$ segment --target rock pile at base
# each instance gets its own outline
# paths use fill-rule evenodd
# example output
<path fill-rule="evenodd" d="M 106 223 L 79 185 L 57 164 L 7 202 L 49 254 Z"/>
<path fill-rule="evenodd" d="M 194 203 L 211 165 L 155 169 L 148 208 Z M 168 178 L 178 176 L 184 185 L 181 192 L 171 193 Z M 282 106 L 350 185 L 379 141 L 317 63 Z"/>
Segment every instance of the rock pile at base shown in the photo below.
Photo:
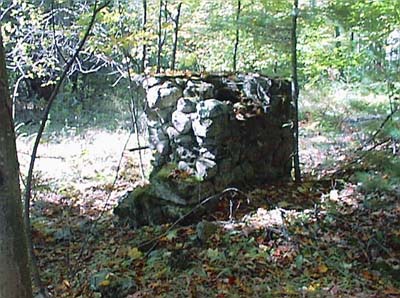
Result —
<path fill-rule="evenodd" d="M 131 217 L 138 213 L 139 197 L 147 197 L 146 204 L 152 205 L 145 207 L 140 202 L 142 210 L 157 209 L 154 216 L 148 216 L 139 223 L 135 219 L 135 225 L 165 222 L 177 217 L 200 200 L 231 186 L 256 185 L 290 177 L 293 140 L 292 124 L 293 112 L 290 88 L 290 84 L 287 80 L 271 79 L 257 74 L 244 74 L 233 76 L 216 75 L 183 77 L 164 76 L 144 78 L 141 83 L 146 91 L 146 111 L 150 146 L 154 151 L 153 171 L 150 177 L 151 184 L 139 195 L 134 192 L 127 196 L 116 210 L 117 215 Z M 176 214 L 176 207 L 181 210 Z"/>

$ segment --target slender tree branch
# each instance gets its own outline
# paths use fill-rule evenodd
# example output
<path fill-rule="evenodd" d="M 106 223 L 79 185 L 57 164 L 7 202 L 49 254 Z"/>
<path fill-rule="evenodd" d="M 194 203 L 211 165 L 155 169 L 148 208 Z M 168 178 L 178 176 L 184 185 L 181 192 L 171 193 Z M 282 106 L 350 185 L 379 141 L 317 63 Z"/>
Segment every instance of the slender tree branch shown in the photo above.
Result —
<path fill-rule="evenodd" d="M 299 130 L 298 107 L 299 87 L 298 83 L 297 64 L 297 20 L 299 11 L 298 6 L 298 0 L 294 0 L 293 5 L 292 19 L 291 42 L 291 56 L 292 78 L 292 98 L 294 105 L 294 120 L 293 118 L 294 126 L 293 155 L 294 178 L 296 182 L 300 182 L 301 178 L 300 164 L 299 155 Z"/>
<path fill-rule="evenodd" d="M 157 59 L 157 68 L 156 72 L 160 74 L 161 69 L 162 49 L 165 42 L 166 37 L 166 33 L 164 30 L 164 37 L 163 34 L 162 26 L 163 22 L 162 19 L 163 7 L 164 5 L 164 12 L 167 16 L 167 0 L 163 0 L 166 1 L 160 0 L 159 3 L 158 26 L 157 32 L 158 36 L 158 40 Z"/>
<path fill-rule="evenodd" d="M 16 99 L 18 92 L 19 85 L 22 80 L 26 78 L 25 74 L 22 74 L 18 79 L 15 84 L 14 87 L 12 98 L 12 106 L 13 104 L 12 111 L 12 115 L 13 119 L 15 119 L 16 111 Z"/>
<path fill-rule="evenodd" d="M 233 71 L 236 72 L 237 68 L 237 56 L 239 44 L 240 31 L 239 30 L 239 24 L 241 9 L 241 0 L 237 0 L 237 5 L 236 24 L 235 41 L 234 45 L 233 64 Z"/>
<path fill-rule="evenodd" d="M 135 101 L 136 95 L 134 95 L 134 90 L 133 81 L 131 73 L 131 68 L 130 61 L 132 61 L 131 57 L 129 56 L 128 51 L 122 48 L 121 51 L 124 57 L 126 62 L 124 64 L 128 78 L 129 90 L 131 97 L 130 112 L 132 120 L 132 128 L 135 130 L 136 140 L 139 148 L 142 148 L 140 140 L 138 121 L 138 110 L 139 112 L 138 105 L 137 101 Z M 145 177 L 142 152 L 140 150 L 138 151 L 139 157 L 139 163 L 140 173 L 143 181 Z M 121 32 L 124 32 L 124 24 L 121 22 L 119 23 Z M 146 11 L 146 0 L 143 4 Z M 139 65 L 139 70 L 141 67 Z"/>
<path fill-rule="evenodd" d="M 141 145 L 139 134 L 138 117 L 138 111 L 137 102 L 135 102 L 135 99 L 133 93 L 133 86 L 132 82 L 133 82 L 130 69 L 128 56 L 127 53 L 124 53 L 125 57 L 126 65 L 126 70 L 128 74 L 129 88 L 131 96 L 131 105 L 130 110 L 132 119 L 132 123 L 134 127 L 136 136 L 136 140 L 139 147 L 140 149 Z M 142 180 L 146 179 L 145 178 L 144 168 L 143 163 L 143 158 L 141 150 L 138 150 L 139 158 L 139 166 Z"/>
<path fill-rule="evenodd" d="M 93 13 L 91 19 L 84 35 L 73 55 L 68 61 L 64 68 L 64 70 L 51 94 L 44 112 L 41 123 L 35 141 L 32 151 L 32 153 L 26 181 L 26 186 L 24 196 L 24 205 L 25 217 L 24 217 L 28 241 L 28 249 L 32 264 L 32 272 L 34 281 L 36 285 L 40 290 L 40 293 L 46 297 L 47 295 L 45 290 L 42 284 L 33 245 L 32 236 L 32 232 L 30 222 L 30 207 L 31 195 L 33 172 L 38 149 L 52 105 L 68 72 L 79 53 L 82 49 L 88 38 L 91 30 L 95 22 L 96 17 L 99 12 L 109 4 L 109 0 L 100 6 L 99 7 L 97 1 L 94 3 Z"/>
<path fill-rule="evenodd" d="M 391 108 L 391 113 L 387 115 L 387 116 L 384 120 L 380 125 L 380 126 L 370 138 L 359 147 L 356 149 L 357 151 L 362 150 L 368 145 L 375 140 L 375 139 L 385 126 L 389 120 L 391 120 L 394 114 L 399 111 L 400 106 L 395 107 Z"/>
<path fill-rule="evenodd" d="M 12 4 L 4 11 L 3 12 L 0 16 L 0 23 L 3 19 L 3 17 L 4 19 L 6 15 L 15 7 L 16 7 L 16 5 L 18 4 L 14 3 Z"/>
<path fill-rule="evenodd" d="M 171 17 L 172 20 L 174 24 L 174 36 L 172 53 L 171 70 L 175 70 L 176 59 L 176 55 L 178 42 L 179 24 L 180 17 L 181 11 L 182 2 L 181 1 L 178 5 L 176 15 L 175 17 Z"/>
<path fill-rule="evenodd" d="M 140 71 L 142 73 L 144 73 L 146 64 L 147 45 L 145 40 L 143 40 L 142 51 L 142 57 Z M 143 12 L 142 29 L 144 34 L 146 33 L 147 15 L 147 0 L 143 0 Z"/>

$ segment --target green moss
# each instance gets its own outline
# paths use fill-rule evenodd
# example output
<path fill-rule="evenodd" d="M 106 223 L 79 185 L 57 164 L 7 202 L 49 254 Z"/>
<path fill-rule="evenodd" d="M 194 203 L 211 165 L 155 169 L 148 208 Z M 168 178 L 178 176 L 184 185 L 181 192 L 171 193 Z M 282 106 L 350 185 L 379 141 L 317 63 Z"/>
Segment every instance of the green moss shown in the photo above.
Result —
<path fill-rule="evenodd" d="M 132 193 L 131 195 L 137 198 L 139 198 L 145 196 L 151 196 L 151 188 L 150 184 L 147 185 L 135 188 Z"/>
<path fill-rule="evenodd" d="M 177 170 L 177 165 L 174 163 L 167 163 L 159 170 L 155 173 L 155 177 L 161 180 L 165 180 L 169 178 L 170 174 L 174 171 Z"/>
<path fill-rule="evenodd" d="M 172 180 L 176 180 L 173 182 L 181 183 L 185 183 L 191 185 L 196 185 L 202 182 L 202 178 L 195 175 L 178 175 L 175 179 L 171 179 L 171 174 L 178 170 L 177 164 L 175 163 L 167 163 L 160 169 L 155 173 L 153 175 L 153 181 L 155 180 L 164 181 L 168 180 L 170 183 Z"/>
<path fill-rule="evenodd" d="M 185 183 L 192 184 L 200 184 L 203 180 L 203 178 L 195 175 L 191 175 L 191 176 L 186 177 L 183 179 L 181 180 Z"/>

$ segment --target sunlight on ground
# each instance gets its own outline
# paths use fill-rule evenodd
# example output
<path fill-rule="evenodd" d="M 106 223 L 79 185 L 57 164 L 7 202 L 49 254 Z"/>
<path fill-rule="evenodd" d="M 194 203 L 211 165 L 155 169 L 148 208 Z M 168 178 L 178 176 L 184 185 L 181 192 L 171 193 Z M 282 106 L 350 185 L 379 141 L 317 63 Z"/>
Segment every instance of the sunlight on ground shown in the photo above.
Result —
<path fill-rule="evenodd" d="M 60 187 L 72 185 L 77 188 L 86 188 L 94 184 L 109 183 L 113 182 L 121 155 L 125 154 L 122 160 L 123 164 L 129 162 L 131 165 L 131 175 L 140 179 L 138 151 L 134 152 L 127 151 L 123 152 L 124 146 L 129 136 L 129 131 L 122 131 L 110 132 L 98 130 L 88 130 L 82 135 L 59 139 L 39 144 L 38 155 L 35 166 L 35 171 L 41 180 L 45 180 Z M 23 176 L 25 176 L 27 172 L 30 160 L 30 156 L 34 141 L 34 136 L 18 137 L 17 144 L 20 165 Z M 142 151 L 145 168 L 149 171 L 151 155 L 150 149 Z M 126 148 L 128 149 L 138 147 L 135 135 L 131 135 Z M 147 143 L 141 138 L 141 146 Z"/>

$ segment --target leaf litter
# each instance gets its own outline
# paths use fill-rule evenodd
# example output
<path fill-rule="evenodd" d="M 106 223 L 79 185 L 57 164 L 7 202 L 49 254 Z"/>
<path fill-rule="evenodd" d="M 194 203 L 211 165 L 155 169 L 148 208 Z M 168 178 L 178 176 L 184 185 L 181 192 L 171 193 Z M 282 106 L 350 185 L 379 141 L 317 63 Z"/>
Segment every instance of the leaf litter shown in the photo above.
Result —
<path fill-rule="evenodd" d="M 267 185 L 247 190 L 245 198 L 226 194 L 216 213 L 206 215 L 204 221 L 216 223 L 217 228 L 204 240 L 200 241 L 196 229 L 196 225 L 178 226 L 159 239 L 156 246 L 151 251 L 142 244 L 161 235 L 169 229 L 169 225 L 133 229 L 118 222 L 111 212 L 119 197 L 139 179 L 134 153 L 125 154 L 120 178 L 114 186 L 107 180 L 86 179 L 84 188 L 69 177 L 61 184 L 53 185 L 43 172 L 36 179 L 36 188 L 32 208 L 33 239 L 43 280 L 53 297 L 114 297 L 118 298 L 157 297 L 375 297 L 398 297 L 400 293 L 400 214 L 399 193 L 363 193 L 346 172 L 339 176 L 331 175 L 351 158 L 344 150 L 336 151 L 342 161 L 324 169 L 322 160 L 328 153 L 319 147 L 319 154 L 312 153 L 313 159 L 307 159 L 309 152 L 303 149 L 306 177 L 300 185 L 290 182 Z M 106 168 L 114 159 L 104 157 Z M 234 213 L 232 209 L 230 201 L 234 203 Z"/>

